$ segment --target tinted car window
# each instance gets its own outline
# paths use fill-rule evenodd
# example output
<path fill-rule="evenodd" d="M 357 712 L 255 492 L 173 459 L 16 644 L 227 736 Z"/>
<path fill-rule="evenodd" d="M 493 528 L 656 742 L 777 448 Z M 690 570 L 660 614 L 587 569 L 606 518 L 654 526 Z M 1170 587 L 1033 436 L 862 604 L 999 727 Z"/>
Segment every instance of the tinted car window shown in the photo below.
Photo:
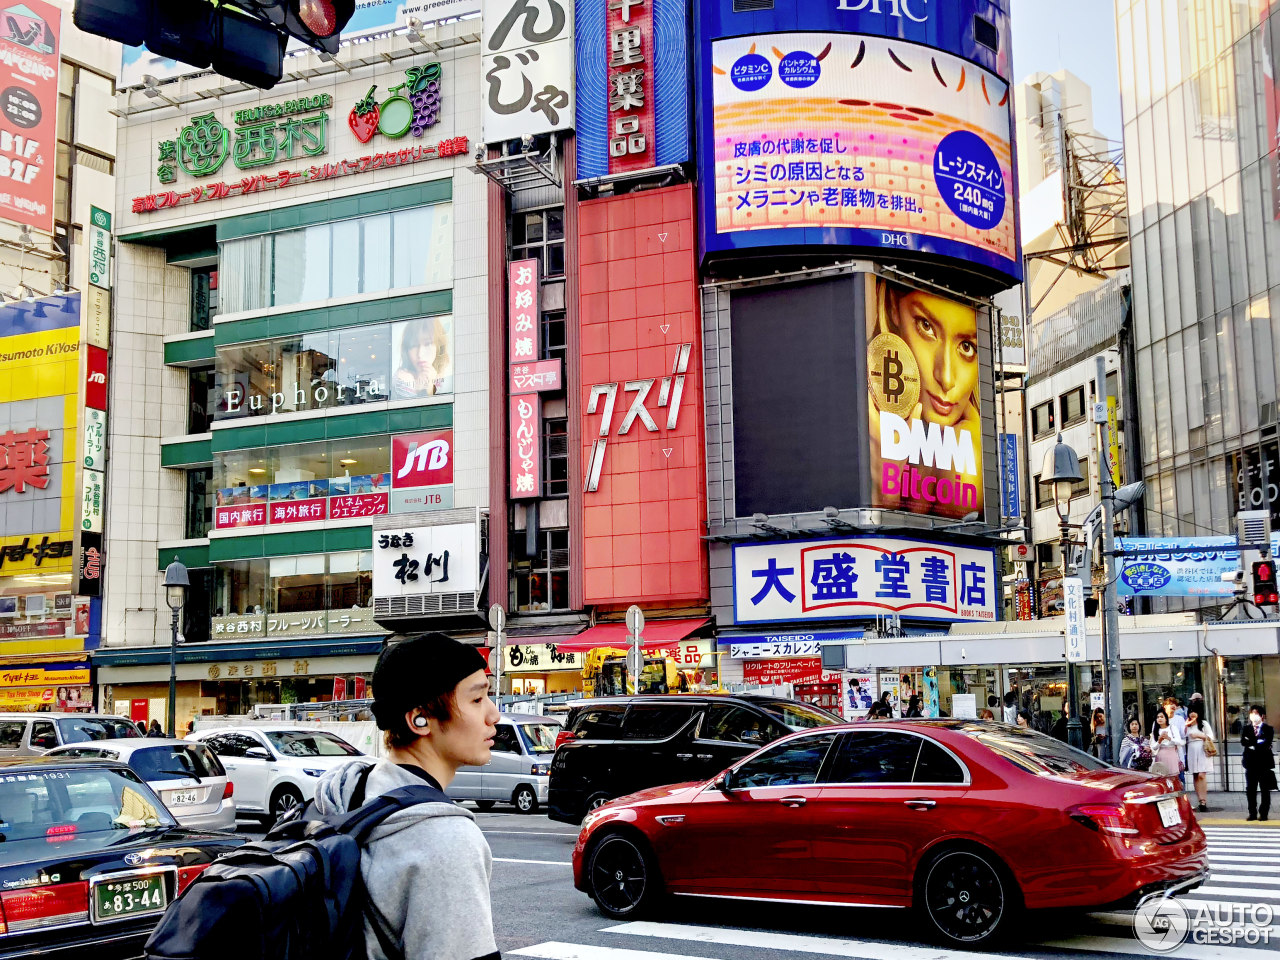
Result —
<path fill-rule="evenodd" d="M 0 749 L 16 749 L 21 746 L 22 740 L 26 725 L 26 721 L 7 721 L 0 723 Z"/>
<path fill-rule="evenodd" d="M 861 731 L 844 735 L 826 781 L 840 784 L 911 783 L 921 742 L 920 738 L 890 731 Z"/>
<path fill-rule="evenodd" d="M 46 750 L 51 749 L 59 745 L 55 728 L 52 721 L 37 721 L 32 724 L 30 739 L 30 743 L 33 748 Z"/>
<path fill-rule="evenodd" d="M 0 863 L 16 863 L 46 857 L 53 844 L 47 839 L 51 828 L 74 827 L 75 835 L 118 832 L 125 836 L 130 829 L 145 826 L 173 826 L 176 822 L 155 795 L 132 771 L 107 769 L 28 769 L 0 774 L 0 809 L 5 812 L 0 834 Z"/>
<path fill-rule="evenodd" d="M 123 738 L 140 737 L 136 726 L 129 720 L 122 718 L 100 717 L 76 717 L 59 719 L 58 724 L 63 743 L 74 743 Z"/>
<path fill-rule="evenodd" d="M 965 782 L 965 771 L 955 758 L 934 742 L 925 739 L 922 743 L 916 764 L 914 778 L 915 783 L 949 784 Z"/>
<path fill-rule="evenodd" d="M 757 712 L 743 707 L 726 704 L 711 704 L 702 722 L 698 738 L 704 739 L 761 746 L 777 738 L 786 732 L 784 728 Z"/>
<path fill-rule="evenodd" d="M 584 708 L 573 723 L 573 731 L 578 739 L 614 739 L 618 737 L 626 707 L 623 703 L 605 706 Z"/>
<path fill-rule="evenodd" d="M 521 753 L 515 730 L 512 725 L 503 723 L 497 726 L 494 738 L 493 750 L 512 753 Z"/>
<path fill-rule="evenodd" d="M 234 738 L 224 735 L 208 737 L 204 742 L 218 755 L 230 757 L 243 757 L 244 743 L 238 742 L 244 738 Z"/>
<path fill-rule="evenodd" d="M 783 701 L 761 701 L 758 706 L 792 731 L 842 723 L 841 719 L 825 711 L 804 703 Z"/>
<path fill-rule="evenodd" d="M 96 747 L 75 747 L 58 750 L 57 756 L 80 758 L 109 759 L 118 759 L 118 752 L 106 750 Z"/>
<path fill-rule="evenodd" d="M 220 775 L 214 757 L 203 746 L 182 744 L 151 747 L 134 751 L 129 760 L 130 767 L 146 781 L 192 777 L 202 778 Z"/>
<path fill-rule="evenodd" d="M 975 738 L 1015 765 L 1036 774 L 1073 774 L 1107 769 L 1108 765 L 1086 753 L 1045 735 L 1033 731 L 1012 727 L 980 728 L 973 724 L 962 731 Z"/>
<path fill-rule="evenodd" d="M 273 746 L 283 755 L 289 757 L 356 756 L 361 755 L 360 751 L 333 734 L 321 732 L 267 731 L 266 736 Z"/>
<path fill-rule="evenodd" d="M 622 727 L 622 738 L 630 740 L 656 740 L 665 739 L 673 735 L 683 728 L 693 716 L 694 708 L 693 704 L 634 704 L 626 715 Z"/>
<path fill-rule="evenodd" d="M 815 784 L 824 760 L 835 738 L 835 733 L 825 733 L 796 739 L 766 751 L 748 761 L 735 770 L 732 780 L 732 788 Z"/>

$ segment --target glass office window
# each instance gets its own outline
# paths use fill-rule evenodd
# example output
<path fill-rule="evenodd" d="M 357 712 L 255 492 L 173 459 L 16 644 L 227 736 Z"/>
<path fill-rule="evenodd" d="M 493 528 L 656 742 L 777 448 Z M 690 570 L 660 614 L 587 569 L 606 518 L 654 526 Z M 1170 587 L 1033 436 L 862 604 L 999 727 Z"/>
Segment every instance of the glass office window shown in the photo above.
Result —
<path fill-rule="evenodd" d="M 372 603 L 372 551 L 348 551 L 328 555 L 328 598 L 327 609 L 334 610 L 369 607 Z"/>
<path fill-rule="evenodd" d="M 420 286 L 444 287 L 453 281 L 452 206 L 447 202 L 400 211 L 227 241 L 220 248 L 220 293 L 222 311 L 230 313 L 288 306 Z"/>

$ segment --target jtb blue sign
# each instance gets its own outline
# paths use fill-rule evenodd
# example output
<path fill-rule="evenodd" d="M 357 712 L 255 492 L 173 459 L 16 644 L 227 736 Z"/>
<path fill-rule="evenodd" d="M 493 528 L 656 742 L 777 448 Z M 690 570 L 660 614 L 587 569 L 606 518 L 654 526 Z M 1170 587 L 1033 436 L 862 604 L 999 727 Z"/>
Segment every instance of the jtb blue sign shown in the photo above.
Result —
<path fill-rule="evenodd" d="M 1001 434 L 999 447 L 1002 493 L 1002 513 L 1004 517 L 1021 517 L 1021 506 L 1017 451 L 1017 434 Z"/>

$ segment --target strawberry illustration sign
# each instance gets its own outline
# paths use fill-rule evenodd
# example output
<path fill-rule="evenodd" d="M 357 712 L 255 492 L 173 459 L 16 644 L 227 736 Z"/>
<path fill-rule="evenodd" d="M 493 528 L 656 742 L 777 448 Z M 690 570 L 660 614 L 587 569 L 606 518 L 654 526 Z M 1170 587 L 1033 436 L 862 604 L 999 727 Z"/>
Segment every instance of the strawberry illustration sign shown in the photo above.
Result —
<path fill-rule="evenodd" d="M 399 139 L 409 134 L 421 138 L 427 129 L 439 121 L 441 109 L 441 90 L 442 66 L 438 61 L 408 68 L 405 82 L 388 88 L 389 97 L 379 102 L 376 96 L 377 84 L 371 86 L 365 96 L 353 108 L 348 117 L 348 124 L 360 143 L 368 143 L 377 132 L 391 139 Z"/>

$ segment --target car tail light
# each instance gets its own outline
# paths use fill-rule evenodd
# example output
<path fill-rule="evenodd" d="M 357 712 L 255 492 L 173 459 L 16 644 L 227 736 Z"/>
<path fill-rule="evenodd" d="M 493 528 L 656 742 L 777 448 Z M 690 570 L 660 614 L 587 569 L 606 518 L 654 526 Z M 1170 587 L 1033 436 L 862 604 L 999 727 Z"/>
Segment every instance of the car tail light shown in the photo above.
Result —
<path fill-rule="evenodd" d="M 88 920 L 88 882 L 81 882 L 50 885 L 23 890 L 0 892 L 0 930 L 9 934 Z"/>
<path fill-rule="evenodd" d="M 576 739 L 576 734 L 568 730 L 563 730 L 557 733 L 557 734 L 554 746 L 557 750 L 561 744 L 570 740 Z"/>
<path fill-rule="evenodd" d="M 1124 806 L 1116 804 L 1087 804 L 1075 807 L 1071 811 L 1072 818 L 1083 825 L 1098 832 L 1121 836 L 1132 836 L 1140 833 L 1129 816 Z"/>
<path fill-rule="evenodd" d="M 232 797 L 234 792 L 234 786 L 232 781 L 227 780 L 225 784 L 222 799 L 228 799 Z"/>
<path fill-rule="evenodd" d="M 176 895 L 180 896 L 189 884 L 204 870 L 211 864 L 208 863 L 191 866 L 180 867 L 178 871 Z"/>
<path fill-rule="evenodd" d="M 46 839 L 50 842 L 58 842 L 75 839 L 77 828 L 75 824 L 67 824 L 49 827 L 46 831 Z"/>

